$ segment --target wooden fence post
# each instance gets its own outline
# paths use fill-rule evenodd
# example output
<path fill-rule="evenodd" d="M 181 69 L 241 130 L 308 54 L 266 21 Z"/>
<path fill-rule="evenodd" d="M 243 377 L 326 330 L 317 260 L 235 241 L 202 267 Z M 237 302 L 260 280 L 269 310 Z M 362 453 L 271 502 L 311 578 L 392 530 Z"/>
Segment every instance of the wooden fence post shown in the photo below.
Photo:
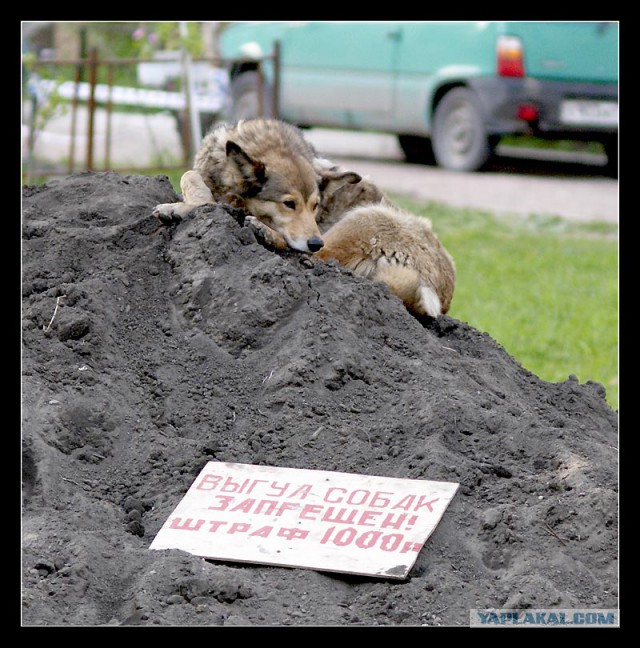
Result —
<path fill-rule="evenodd" d="M 78 103 L 79 86 L 82 76 L 82 63 L 78 63 L 75 68 L 74 75 L 74 88 L 71 107 L 70 141 L 69 159 L 67 169 L 68 174 L 72 174 L 75 166 L 75 150 L 76 128 L 76 122 Z"/>
<path fill-rule="evenodd" d="M 96 48 L 92 48 L 89 57 L 89 82 L 90 86 L 89 90 L 88 107 L 87 148 L 86 166 L 87 170 L 93 170 L 93 151 L 94 131 L 95 111 L 96 105 L 95 94 L 95 90 L 97 79 L 98 56 Z"/>

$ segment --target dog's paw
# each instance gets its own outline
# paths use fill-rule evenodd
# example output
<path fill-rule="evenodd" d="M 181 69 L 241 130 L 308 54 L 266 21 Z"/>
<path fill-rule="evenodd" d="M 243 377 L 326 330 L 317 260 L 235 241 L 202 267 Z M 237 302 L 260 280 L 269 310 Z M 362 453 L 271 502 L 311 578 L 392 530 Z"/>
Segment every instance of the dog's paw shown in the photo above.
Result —
<path fill-rule="evenodd" d="M 182 217 L 175 208 L 181 203 L 168 203 L 166 204 L 158 204 L 153 211 L 152 215 L 159 219 L 164 225 L 171 225 L 181 221 Z"/>
<path fill-rule="evenodd" d="M 258 242 L 269 247 L 273 247 L 275 243 L 272 230 L 267 226 L 255 217 L 250 215 L 245 215 L 245 224 L 254 234 Z"/>

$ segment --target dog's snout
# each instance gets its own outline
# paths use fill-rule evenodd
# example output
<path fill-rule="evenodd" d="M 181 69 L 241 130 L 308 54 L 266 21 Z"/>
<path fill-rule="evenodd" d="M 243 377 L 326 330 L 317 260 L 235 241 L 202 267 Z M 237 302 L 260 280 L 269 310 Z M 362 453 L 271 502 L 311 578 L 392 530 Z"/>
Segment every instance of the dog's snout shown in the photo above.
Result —
<path fill-rule="evenodd" d="M 316 252 L 321 249 L 324 245 L 324 241 L 319 237 L 313 237 L 307 240 L 307 245 L 310 252 Z"/>

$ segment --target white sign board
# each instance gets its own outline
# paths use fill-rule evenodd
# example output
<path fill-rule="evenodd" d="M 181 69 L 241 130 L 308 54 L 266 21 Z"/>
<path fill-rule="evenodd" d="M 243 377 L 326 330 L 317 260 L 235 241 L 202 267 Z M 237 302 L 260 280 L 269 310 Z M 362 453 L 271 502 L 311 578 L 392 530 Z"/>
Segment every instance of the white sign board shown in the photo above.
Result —
<path fill-rule="evenodd" d="M 436 527 L 458 487 L 458 483 L 392 478 L 325 471 L 284 468 L 233 463 L 208 462 L 149 546 L 155 550 L 175 548 L 205 558 L 303 568 L 401 579 L 406 577 L 424 544 Z"/>

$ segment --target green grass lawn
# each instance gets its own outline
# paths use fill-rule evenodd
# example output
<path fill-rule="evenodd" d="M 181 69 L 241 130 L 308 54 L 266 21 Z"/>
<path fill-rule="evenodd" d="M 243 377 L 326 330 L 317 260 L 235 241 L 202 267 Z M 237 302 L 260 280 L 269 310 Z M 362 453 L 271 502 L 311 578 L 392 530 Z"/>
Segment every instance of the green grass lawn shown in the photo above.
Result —
<path fill-rule="evenodd" d="M 414 213 L 429 217 L 437 234 L 456 262 L 457 284 L 449 315 L 487 333 L 523 366 L 544 380 L 558 382 L 574 373 L 582 383 L 591 380 L 603 384 L 607 392 L 607 400 L 614 409 L 618 409 L 618 249 L 617 226 L 605 223 L 578 224 L 551 217 L 504 217 L 469 209 L 459 209 L 433 203 L 425 204 L 394 196 L 394 202 Z"/>
<path fill-rule="evenodd" d="M 605 223 L 573 223 L 557 217 L 536 216 L 508 218 L 481 211 L 455 208 L 436 203 L 418 202 L 397 195 L 392 197 L 396 204 L 416 214 L 429 217 L 437 234 L 456 262 L 457 283 L 449 315 L 487 333 L 523 366 L 544 380 L 558 382 L 573 374 L 582 382 L 597 381 L 605 387 L 609 404 L 618 409 L 618 234 L 616 225 Z M 182 172 L 167 173 L 177 191 Z"/>

